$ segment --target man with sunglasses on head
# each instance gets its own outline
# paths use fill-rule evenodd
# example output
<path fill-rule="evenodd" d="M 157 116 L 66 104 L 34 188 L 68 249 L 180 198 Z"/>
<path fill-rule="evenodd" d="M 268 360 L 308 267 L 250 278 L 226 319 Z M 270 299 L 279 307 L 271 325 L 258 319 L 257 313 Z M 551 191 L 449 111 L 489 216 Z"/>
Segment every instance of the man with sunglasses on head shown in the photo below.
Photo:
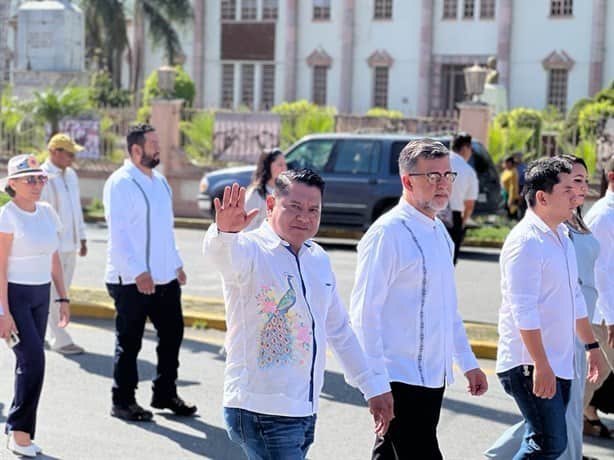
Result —
<path fill-rule="evenodd" d="M 49 184 L 43 188 L 41 200 L 49 203 L 54 209 L 58 215 L 62 224 L 62 231 L 59 236 L 60 240 L 59 253 L 66 287 L 68 291 L 72 280 L 76 264 L 77 253 L 82 257 L 87 254 L 86 233 L 81 204 L 78 178 L 75 170 L 71 167 L 76 153 L 82 151 L 83 147 L 75 143 L 67 134 L 60 133 L 52 136 L 48 143 L 49 158 L 40 166 L 49 174 Z M 54 287 L 52 287 L 48 326 L 46 335 L 51 349 L 65 355 L 72 355 L 84 353 L 84 349 L 74 343 L 72 338 L 66 329 L 58 327 L 60 315 L 60 304 L 55 301 L 59 296 Z"/>
<path fill-rule="evenodd" d="M 480 395 L 486 392 L 488 385 L 485 374 L 481 371 L 469 344 L 457 306 L 453 259 L 454 245 L 437 213 L 446 208 L 456 174 L 451 167 L 448 149 L 441 143 L 428 139 L 409 142 L 400 153 L 399 167 L 403 191 L 399 204 L 381 217 L 371 226 L 358 245 L 358 257 L 355 283 L 351 298 L 351 321 L 375 375 L 384 375 L 391 384 L 395 415 L 385 436 L 376 438 L 372 458 L 381 460 L 416 458 L 434 460 L 441 459 L 436 433 L 445 386 L 453 383 L 453 360 L 468 379 L 468 391 L 473 395 Z"/>

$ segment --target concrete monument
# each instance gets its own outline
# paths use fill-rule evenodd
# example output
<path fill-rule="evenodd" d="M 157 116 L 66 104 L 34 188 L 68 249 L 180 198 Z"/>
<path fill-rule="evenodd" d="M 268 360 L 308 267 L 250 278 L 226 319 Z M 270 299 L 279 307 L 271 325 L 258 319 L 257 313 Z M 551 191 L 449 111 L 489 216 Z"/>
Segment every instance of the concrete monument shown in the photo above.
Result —
<path fill-rule="evenodd" d="M 28 97 L 35 91 L 43 90 L 48 87 L 61 88 L 71 83 L 79 85 L 87 85 L 87 74 L 85 70 L 85 30 L 83 12 L 68 0 L 44 0 L 23 2 L 17 12 L 17 23 L 16 66 L 14 72 L 15 94 L 20 97 Z"/>
<path fill-rule="evenodd" d="M 507 111 L 507 94 L 505 86 L 499 83 L 499 73 L 497 69 L 497 61 L 496 57 L 492 56 L 487 59 L 487 65 L 489 71 L 486 77 L 486 82 L 481 100 L 489 105 L 491 110 L 492 117 L 501 112 Z"/>

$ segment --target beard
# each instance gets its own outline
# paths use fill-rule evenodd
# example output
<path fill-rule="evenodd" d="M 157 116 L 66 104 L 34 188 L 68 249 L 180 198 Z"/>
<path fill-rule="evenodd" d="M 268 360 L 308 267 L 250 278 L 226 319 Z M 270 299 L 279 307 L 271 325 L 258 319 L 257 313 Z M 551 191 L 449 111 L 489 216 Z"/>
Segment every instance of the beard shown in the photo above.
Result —
<path fill-rule="evenodd" d="M 141 167 L 142 166 L 150 169 L 154 169 L 160 162 L 160 158 L 155 158 L 154 155 L 149 156 L 149 155 L 144 152 L 140 160 Z"/>

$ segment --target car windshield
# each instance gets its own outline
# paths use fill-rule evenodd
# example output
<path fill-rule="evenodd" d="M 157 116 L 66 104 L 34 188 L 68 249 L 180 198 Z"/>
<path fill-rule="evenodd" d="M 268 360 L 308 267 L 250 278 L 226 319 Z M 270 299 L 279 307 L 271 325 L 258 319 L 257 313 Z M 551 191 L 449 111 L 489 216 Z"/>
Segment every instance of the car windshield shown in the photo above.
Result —
<path fill-rule="evenodd" d="M 286 159 L 289 168 L 295 169 L 308 168 L 319 172 L 323 171 L 330 158 L 331 153 L 335 142 L 334 140 L 310 140 L 301 144 L 287 154 Z"/>

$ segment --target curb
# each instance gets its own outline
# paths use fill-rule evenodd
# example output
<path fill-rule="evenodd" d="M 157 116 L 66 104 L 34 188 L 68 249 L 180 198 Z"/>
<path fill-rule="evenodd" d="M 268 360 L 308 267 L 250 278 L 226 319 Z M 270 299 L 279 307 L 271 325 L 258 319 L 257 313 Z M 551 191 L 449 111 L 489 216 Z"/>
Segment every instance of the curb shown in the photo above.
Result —
<path fill-rule="evenodd" d="M 107 303 L 80 302 L 78 300 L 71 304 L 71 315 L 75 317 L 95 319 L 115 319 L 115 310 L 111 302 Z M 226 324 L 224 315 L 198 312 L 188 310 L 184 310 L 183 314 L 185 326 L 190 327 L 205 328 L 209 328 L 221 331 L 226 331 Z M 495 359 L 497 354 L 497 342 L 489 340 L 476 340 L 470 339 L 470 344 L 476 357 L 482 359 Z M 470 325 L 472 330 L 492 331 L 496 326 L 488 324 L 469 322 L 464 323 Z M 223 307 L 223 299 L 199 299 L 205 304 Z M 78 290 L 86 290 L 82 288 L 72 288 Z M 197 299 L 192 296 L 191 299 Z"/>
<path fill-rule="evenodd" d="M 334 238 L 354 240 L 359 241 L 365 233 L 363 231 L 346 229 L 331 227 L 322 227 L 318 232 L 317 237 L 324 238 Z M 191 218 L 175 217 L 174 228 L 193 229 L 206 231 L 208 227 L 212 222 L 210 219 L 200 218 Z M 464 239 L 462 247 L 502 248 L 503 241 L 489 240 L 485 240 L 469 237 Z M 84 217 L 86 222 L 91 223 L 96 223 L 105 222 L 104 216 L 86 214 Z"/>

